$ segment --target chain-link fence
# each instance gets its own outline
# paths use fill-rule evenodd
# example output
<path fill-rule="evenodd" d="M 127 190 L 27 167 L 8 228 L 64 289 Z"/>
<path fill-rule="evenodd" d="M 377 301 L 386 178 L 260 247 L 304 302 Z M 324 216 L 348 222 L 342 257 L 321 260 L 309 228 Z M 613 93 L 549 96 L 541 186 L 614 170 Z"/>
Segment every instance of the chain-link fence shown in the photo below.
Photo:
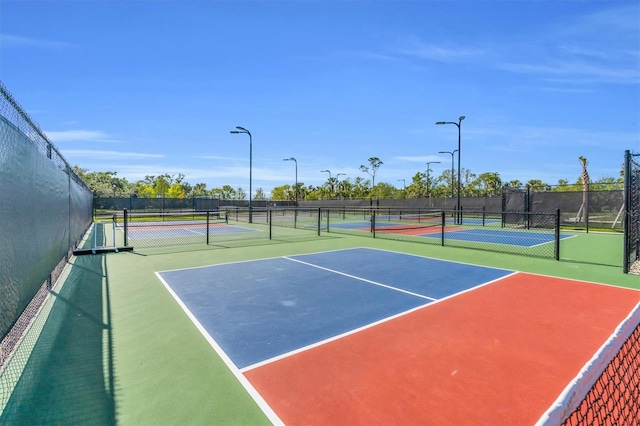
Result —
<path fill-rule="evenodd" d="M 0 326 L 0 363 L 20 339 L 21 331 L 11 328 L 15 325 L 22 327 L 30 321 L 20 315 L 34 315 L 40 304 L 30 304 L 34 297 L 50 287 L 58 279 L 73 249 L 81 239 L 92 222 L 92 193 L 36 124 L 26 113 L 5 87 L 0 82 L 0 180 L 4 196 L 0 200 Z"/>
<path fill-rule="evenodd" d="M 553 191 L 534 190 L 530 188 L 516 188 L 504 187 L 501 194 L 497 196 L 469 196 L 461 197 L 461 210 L 478 211 L 509 211 L 533 213 L 553 212 L 558 208 L 562 213 L 561 226 L 577 230 L 605 230 L 622 231 L 623 226 L 624 195 L 623 190 Z M 248 208 L 248 200 L 223 200 L 205 197 L 180 198 L 141 198 L 132 197 L 97 197 L 94 204 L 96 216 L 109 216 L 125 208 L 132 212 L 154 211 L 215 210 L 219 209 Z M 408 208 L 418 210 L 442 210 L 449 211 L 457 209 L 457 199 L 453 197 L 441 198 L 395 199 L 376 198 L 333 200 L 317 200 L 299 201 L 299 207 L 336 209 L 347 208 L 359 209 L 374 208 Z M 293 207 L 293 201 L 253 200 L 253 208 Z"/>
<path fill-rule="evenodd" d="M 123 212 L 117 222 L 123 245 L 132 247 L 137 251 L 147 251 L 151 249 L 186 246 L 233 247 L 259 243 L 271 243 L 281 241 L 296 241 L 335 234 L 346 234 L 476 249 L 558 259 L 560 239 L 569 236 L 560 234 L 559 213 L 494 212 L 465 210 L 458 215 L 443 211 L 402 209 L 391 208 L 377 209 L 320 208 L 316 209 L 290 208 L 252 209 L 242 208 L 232 208 L 216 211 L 160 212 L 134 213 Z"/>

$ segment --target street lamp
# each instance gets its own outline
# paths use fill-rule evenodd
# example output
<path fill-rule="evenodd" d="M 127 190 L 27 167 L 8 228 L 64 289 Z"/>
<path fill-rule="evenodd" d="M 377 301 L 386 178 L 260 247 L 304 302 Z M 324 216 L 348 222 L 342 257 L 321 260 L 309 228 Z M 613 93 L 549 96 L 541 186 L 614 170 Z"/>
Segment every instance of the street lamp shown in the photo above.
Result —
<path fill-rule="evenodd" d="M 430 170 L 430 164 L 442 163 L 439 161 L 432 161 L 426 163 L 427 165 L 427 199 L 429 196 L 429 190 L 430 184 L 429 180 Z"/>
<path fill-rule="evenodd" d="M 396 181 L 402 181 L 403 183 L 403 190 L 407 188 L 406 187 L 405 179 L 399 179 Z"/>
<path fill-rule="evenodd" d="M 451 155 L 451 196 L 453 199 L 454 193 L 454 154 L 459 150 L 457 150 L 451 151 L 439 151 L 439 153 L 447 153 Z"/>
<path fill-rule="evenodd" d="M 285 161 L 294 161 L 295 163 L 295 198 L 296 196 L 295 203 L 296 207 L 298 204 L 298 181 L 297 162 L 296 158 L 292 157 L 285 159 L 282 160 Z"/>
<path fill-rule="evenodd" d="M 319 172 L 325 172 L 329 174 L 329 177 L 328 181 L 330 185 L 331 191 L 331 195 L 333 195 L 333 187 L 331 171 L 329 170 L 323 170 Z"/>
<path fill-rule="evenodd" d="M 461 166 L 460 162 L 461 154 L 461 123 L 465 118 L 465 116 L 460 116 L 458 122 L 451 122 L 439 121 L 434 124 L 439 125 L 452 124 L 458 127 L 458 166 L 457 197 L 457 223 L 461 222 L 460 210 L 461 208 L 460 201 L 461 191 L 460 187 L 461 183 Z"/>
<path fill-rule="evenodd" d="M 337 197 L 337 193 L 340 191 L 340 187 L 339 176 L 343 175 L 346 176 L 346 173 L 338 173 L 336 176 L 336 184 L 338 188 L 337 187 L 336 195 Z"/>
<path fill-rule="evenodd" d="M 240 126 L 236 126 L 236 130 L 231 130 L 230 133 L 233 134 L 237 134 L 244 133 L 248 134 L 250 141 L 250 159 L 249 182 L 249 223 L 252 223 L 252 136 L 250 132 L 246 129 Z"/>

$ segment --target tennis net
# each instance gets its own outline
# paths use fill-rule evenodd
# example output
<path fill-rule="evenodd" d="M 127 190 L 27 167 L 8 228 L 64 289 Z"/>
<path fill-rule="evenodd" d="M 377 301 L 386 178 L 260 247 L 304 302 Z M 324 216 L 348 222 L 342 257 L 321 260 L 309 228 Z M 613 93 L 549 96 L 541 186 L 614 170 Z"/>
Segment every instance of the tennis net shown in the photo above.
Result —
<path fill-rule="evenodd" d="M 572 426 L 581 425 L 640 425 L 640 302 L 632 312 L 560 396 L 554 404 L 537 423 L 538 426 L 555 425 Z"/>

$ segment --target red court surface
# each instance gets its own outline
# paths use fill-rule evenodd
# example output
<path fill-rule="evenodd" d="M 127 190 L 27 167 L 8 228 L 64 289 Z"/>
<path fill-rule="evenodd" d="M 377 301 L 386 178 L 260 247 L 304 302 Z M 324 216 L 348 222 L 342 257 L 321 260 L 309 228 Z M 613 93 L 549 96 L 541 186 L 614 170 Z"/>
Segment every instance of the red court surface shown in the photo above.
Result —
<path fill-rule="evenodd" d="M 538 420 L 640 300 L 640 291 L 522 273 L 518 273 L 466 293 L 450 298 L 345 337 L 244 372 L 247 378 L 286 425 L 390 425 L 432 424 L 443 425 L 532 425 Z"/>

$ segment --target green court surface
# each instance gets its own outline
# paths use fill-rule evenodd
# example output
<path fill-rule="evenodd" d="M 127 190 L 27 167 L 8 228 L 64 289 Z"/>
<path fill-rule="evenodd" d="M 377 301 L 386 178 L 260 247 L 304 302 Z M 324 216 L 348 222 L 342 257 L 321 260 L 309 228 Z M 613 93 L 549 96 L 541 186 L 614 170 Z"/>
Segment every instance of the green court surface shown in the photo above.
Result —
<path fill-rule="evenodd" d="M 476 250 L 345 235 L 325 235 L 297 242 L 229 248 L 164 249 L 153 253 L 128 252 L 88 255 L 73 258 L 61 281 L 54 289 L 44 313 L 50 312 L 22 343 L 33 348 L 31 356 L 20 365 L 19 356 L 12 368 L 24 370 L 1 414 L 0 424 L 91 424 L 120 425 L 191 424 L 238 425 L 270 424 L 269 420 L 242 385 L 237 375 L 230 371 L 157 278 L 155 271 L 194 267 L 230 262 L 357 247 L 371 247 L 441 259 L 640 289 L 640 277 L 622 273 L 622 240 L 619 234 L 578 234 L 562 243 L 560 261 Z"/>

